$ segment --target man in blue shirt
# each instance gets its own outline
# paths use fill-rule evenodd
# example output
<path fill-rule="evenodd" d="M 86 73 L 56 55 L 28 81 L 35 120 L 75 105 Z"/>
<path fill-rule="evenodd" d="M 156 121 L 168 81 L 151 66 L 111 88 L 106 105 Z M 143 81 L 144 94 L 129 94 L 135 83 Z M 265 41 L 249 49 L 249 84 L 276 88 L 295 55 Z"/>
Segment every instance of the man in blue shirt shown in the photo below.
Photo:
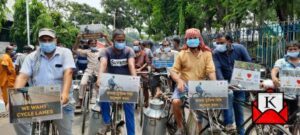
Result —
<path fill-rule="evenodd" d="M 73 58 L 72 53 L 69 49 L 56 46 L 56 40 L 55 31 L 47 28 L 44 28 L 39 31 L 39 40 L 40 48 L 28 55 L 25 59 L 19 74 L 16 80 L 15 84 L 15 88 L 23 88 L 29 79 L 33 83 L 29 83 L 33 86 L 42 86 L 61 85 L 61 98 L 63 106 L 63 118 L 59 120 L 54 120 L 54 124 L 58 127 L 59 134 L 64 135 L 72 135 L 72 125 L 74 114 L 74 101 L 71 88 L 73 69 L 75 69 L 75 63 Z M 24 124 L 16 124 L 14 125 L 17 135 L 31 135 L 32 128 L 30 123 L 26 123 Z"/>
<path fill-rule="evenodd" d="M 77 60 L 76 65 L 78 70 L 85 71 L 85 70 L 87 67 L 88 61 L 87 56 L 78 55 L 77 58 Z M 80 43 L 81 44 L 80 49 L 86 50 L 90 49 L 89 44 L 88 46 L 87 41 L 83 40 L 81 40 Z"/>
<path fill-rule="evenodd" d="M 134 59 L 135 55 L 134 51 L 130 48 L 126 46 L 125 37 L 125 33 L 121 30 L 117 29 L 113 31 L 113 46 L 111 46 L 102 51 L 100 55 L 101 58 L 98 79 L 97 83 L 99 86 L 100 82 L 100 78 L 103 73 L 107 72 L 107 73 L 123 75 L 129 75 L 136 76 L 135 62 Z M 127 135 L 135 135 L 135 131 L 134 110 L 134 104 L 132 103 L 123 103 L 123 107 L 125 112 L 126 127 L 127 129 Z M 105 135 L 110 129 L 111 120 L 110 111 L 110 104 L 107 102 L 101 102 L 102 118 L 104 122 L 104 127 L 100 129 L 99 134 L 101 135 Z M 117 128 L 117 132 L 120 132 L 119 128 Z"/>
<path fill-rule="evenodd" d="M 242 45 L 236 43 L 232 43 L 232 40 L 230 36 L 218 35 L 216 39 L 216 47 L 213 52 L 214 62 L 215 63 L 217 79 L 220 80 L 226 80 L 230 82 L 231 77 L 233 72 L 234 64 L 234 60 L 249 62 L 251 61 L 251 59 L 246 48 Z M 239 135 L 244 135 L 244 129 L 242 125 L 244 121 L 243 113 L 243 109 L 242 106 L 237 103 L 233 102 L 235 100 L 233 99 L 241 100 L 245 100 L 245 93 L 243 92 L 232 92 L 234 93 L 229 93 L 228 100 L 228 109 L 224 111 L 224 121 L 227 130 L 232 130 L 234 129 L 233 122 L 233 112 L 234 110 L 235 119 Z"/>

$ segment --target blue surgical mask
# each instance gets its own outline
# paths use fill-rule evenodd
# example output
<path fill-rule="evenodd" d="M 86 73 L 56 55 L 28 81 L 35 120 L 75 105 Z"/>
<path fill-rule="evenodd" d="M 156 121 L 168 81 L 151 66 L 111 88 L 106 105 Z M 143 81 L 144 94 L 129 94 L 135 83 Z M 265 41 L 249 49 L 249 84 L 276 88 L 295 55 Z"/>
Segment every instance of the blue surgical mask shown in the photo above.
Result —
<path fill-rule="evenodd" d="M 141 46 L 133 46 L 133 50 L 136 52 L 139 52 L 141 50 L 140 47 Z"/>
<path fill-rule="evenodd" d="M 170 52 L 171 50 L 171 48 L 170 47 L 166 47 L 162 49 L 165 51 L 163 52 Z"/>
<path fill-rule="evenodd" d="M 287 52 L 287 56 L 293 58 L 295 58 L 299 57 L 299 52 Z"/>
<path fill-rule="evenodd" d="M 54 51 L 56 49 L 56 45 L 55 42 L 40 42 L 40 47 L 42 51 L 46 53 L 50 53 Z"/>
<path fill-rule="evenodd" d="M 91 47 L 89 48 L 93 51 L 97 51 L 97 47 Z"/>
<path fill-rule="evenodd" d="M 126 44 L 126 42 L 115 42 L 114 45 L 115 48 L 119 50 L 123 50 L 125 48 Z"/>
<path fill-rule="evenodd" d="M 223 52 L 227 51 L 227 45 L 225 44 L 218 44 L 218 46 L 217 44 L 215 49 L 219 52 Z"/>
<path fill-rule="evenodd" d="M 187 46 L 191 48 L 195 48 L 199 46 L 200 42 L 201 41 L 197 38 L 195 39 L 188 39 L 187 42 Z"/>

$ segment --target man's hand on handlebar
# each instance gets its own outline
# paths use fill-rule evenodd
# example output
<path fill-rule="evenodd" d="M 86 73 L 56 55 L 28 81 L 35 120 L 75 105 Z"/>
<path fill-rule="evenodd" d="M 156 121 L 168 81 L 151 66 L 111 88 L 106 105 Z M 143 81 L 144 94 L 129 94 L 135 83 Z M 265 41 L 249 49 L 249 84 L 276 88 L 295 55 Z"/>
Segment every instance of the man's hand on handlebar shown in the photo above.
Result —
<path fill-rule="evenodd" d="M 179 79 L 177 82 L 177 87 L 180 92 L 184 92 L 184 90 L 185 82 L 183 80 Z"/>

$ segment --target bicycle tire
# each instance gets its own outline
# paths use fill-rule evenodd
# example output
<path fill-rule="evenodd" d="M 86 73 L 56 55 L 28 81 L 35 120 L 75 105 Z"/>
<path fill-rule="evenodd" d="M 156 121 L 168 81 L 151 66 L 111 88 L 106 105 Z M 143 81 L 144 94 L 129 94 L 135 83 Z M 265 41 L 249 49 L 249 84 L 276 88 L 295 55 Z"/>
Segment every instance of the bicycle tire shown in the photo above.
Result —
<path fill-rule="evenodd" d="M 300 124 L 298 123 L 297 123 L 293 125 L 294 129 L 293 127 L 293 135 L 300 135 Z"/>
<path fill-rule="evenodd" d="M 50 130 L 51 128 L 51 135 L 59 135 L 58 130 L 56 124 L 55 126 L 52 120 L 50 123 L 51 126 Z"/>
<path fill-rule="evenodd" d="M 143 90 L 144 89 L 141 89 L 140 94 L 140 127 L 142 127 L 143 121 L 143 114 L 144 102 L 144 98 L 142 97 L 144 97 L 143 93 L 144 95 Z"/>
<path fill-rule="evenodd" d="M 40 125 L 38 122 L 34 122 L 32 128 L 32 135 L 48 135 L 50 134 L 49 130 L 50 132 L 50 122 L 48 121 L 44 121 L 43 123 L 42 121 Z M 40 128 L 40 132 L 39 130 Z"/>
<path fill-rule="evenodd" d="M 89 103 L 90 105 L 93 95 L 93 90 L 94 86 L 92 82 L 90 85 L 89 92 Z"/>
<path fill-rule="evenodd" d="M 112 118 L 111 122 L 112 120 L 111 125 L 111 135 L 116 135 L 117 133 L 116 134 L 117 130 L 116 128 L 117 116 L 117 110 L 116 110 L 118 106 L 116 105 L 118 104 L 114 103 L 112 105 L 112 116 L 111 114 Z"/>
<path fill-rule="evenodd" d="M 280 125 L 258 125 L 253 123 L 249 126 L 248 126 L 245 132 L 246 135 L 254 135 L 252 134 L 261 135 L 291 135 L 291 133 L 286 129 L 282 126 Z M 264 131 L 258 131 L 262 129 L 256 129 L 260 127 L 257 126 L 264 126 L 262 130 L 266 130 Z M 254 131 L 253 130 L 257 132 L 255 133 L 254 133 L 250 131 Z M 275 133 L 277 134 L 274 134 Z"/>
<path fill-rule="evenodd" d="M 82 129 L 82 134 L 84 134 L 85 130 L 86 117 L 88 113 L 88 111 L 89 107 L 88 109 L 89 105 L 88 107 L 89 101 L 88 103 L 89 99 L 89 92 L 86 92 L 85 95 L 84 102 L 83 111 L 82 115 L 83 114 Z"/>

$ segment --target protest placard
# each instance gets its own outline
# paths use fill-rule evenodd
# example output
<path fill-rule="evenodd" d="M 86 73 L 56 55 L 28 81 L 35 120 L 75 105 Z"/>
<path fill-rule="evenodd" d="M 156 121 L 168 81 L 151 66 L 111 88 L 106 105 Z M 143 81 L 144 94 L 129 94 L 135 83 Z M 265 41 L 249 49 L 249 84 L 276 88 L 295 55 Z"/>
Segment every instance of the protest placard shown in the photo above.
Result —
<path fill-rule="evenodd" d="M 10 122 L 13 123 L 36 122 L 39 121 L 50 120 L 61 119 L 62 117 L 62 107 L 60 99 L 61 91 L 61 87 L 59 86 L 38 86 L 34 87 L 28 87 L 17 89 L 10 89 L 9 92 L 9 112 Z"/>
<path fill-rule="evenodd" d="M 139 95 L 140 81 L 140 77 L 136 76 L 122 75 L 111 74 L 105 73 L 100 75 L 100 86 L 99 90 L 100 98 L 100 102 L 106 102 L 125 103 L 137 103 Z"/>
<path fill-rule="evenodd" d="M 228 105 L 228 82 L 226 81 L 190 81 L 188 82 L 188 86 L 189 92 L 188 90 L 188 95 L 190 102 L 190 109 L 194 110 L 211 109 L 226 109 Z"/>
<path fill-rule="evenodd" d="M 174 63 L 174 57 L 175 57 L 173 52 L 158 52 L 160 53 L 155 53 L 155 55 L 152 61 L 155 68 L 161 68 L 172 67 Z"/>
<path fill-rule="evenodd" d="M 286 94 L 287 95 L 300 95 L 300 70 L 281 70 L 279 74 L 280 82 L 280 90 Z"/>
<path fill-rule="evenodd" d="M 102 35 L 102 33 L 85 33 L 80 35 L 83 37 L 81 38 L 86 39 L 99 39 Z"/>
<path fill-rule="evenodd" d="M 252 63 L 239 61 L 235 61 L 232 75 L 230 84 L 233 85 L 240 85 L 245 88 L 241 90 L 256 90 L 254 91 L 260 90 L 260 81 L 261 75 L 260 68 L 261 70 L 261 65 Z"/>

